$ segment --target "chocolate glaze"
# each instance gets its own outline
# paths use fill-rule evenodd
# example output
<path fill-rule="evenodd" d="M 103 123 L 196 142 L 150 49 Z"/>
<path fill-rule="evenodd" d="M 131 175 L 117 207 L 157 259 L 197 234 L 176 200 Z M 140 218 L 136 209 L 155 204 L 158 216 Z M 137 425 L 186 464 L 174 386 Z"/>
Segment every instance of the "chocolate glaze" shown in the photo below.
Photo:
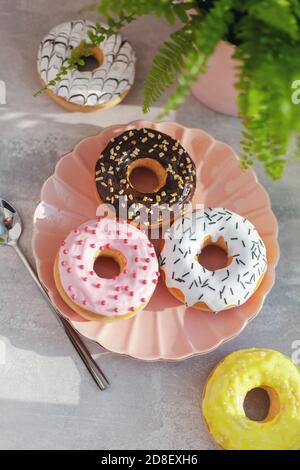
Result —
<path fill-rule="evenodd" d="M 100 198 L 104 203 L 111 204 L 116 209 L 116 217 L 120 216 L 120 204 L 127 205 L 128 209 L 126 215 L 128 220 L 137 221 L 140 208 L 142 204 L 147 214 L 147 220 L 141 225 L 162 224 L 166 217 L 173 219 L 182 208 L 191 198 L 194 192 L 196 183 L 196 171 L 194 162 L 179 142 L 168 135 L 152 129 L 143 128 L 129 130 L 112 139 L 99 157 L 96 166 L 96 186 Z M 133 188 L 128 179 L 128 167 L 132 162 L 144 158 L 150 158 L 159 162 L 166 171 L 166 184 L 156 192 L 148 193 L 142 193 Z"/>

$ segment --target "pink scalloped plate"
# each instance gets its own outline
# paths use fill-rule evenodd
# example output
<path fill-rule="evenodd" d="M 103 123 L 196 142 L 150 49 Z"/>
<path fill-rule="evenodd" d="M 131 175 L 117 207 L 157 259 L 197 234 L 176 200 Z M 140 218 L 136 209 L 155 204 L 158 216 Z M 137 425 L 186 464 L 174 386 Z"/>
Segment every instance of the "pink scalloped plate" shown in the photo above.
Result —
<path fill-rule="evenodd" d="M 47 289 L 52 301 L 58 308 L 62 315 L 69 319 L 75 329 L 84 336 L 98 343 L 108 350 L 143 360 L 178 360 L 210 352 L 226 341 L 235 337 L 242 331 L 249 321 L 255 317 L 261 309 L 267 294 L 273 286 L 275 278 L 275 269 L 279 256 L 279 247 L 277 241 L 277 221 L 271 209 L 268 194 L 258 182 L 252 169 L 242 173 L 237 156 L 229 146 L 216 140 L 201 129 L 189 129 L 174 123 L 154 123 L 146 121 L 136 121 L 126 125 L 119 125 L 106 128 L 99 134 L 82 140 L 72 152 L 62 157 L 56 167 L 54 174 L 45 182 L 41 194 L 41 201 L 36 210 L 34 218 L 33 249 L 40 279 Z M 197 187 L 192 201 L 193 205 L 200 204 L 211 207 L 225 207 L 246 217 L 256 226 L 267 247 L 268 269 L 261 285 L 249 301 L 240 307 L 222 312 L 217 315 L 187 308 L 176 300 L 160 281 L 154 294 L 146 309 L 133 318 L 110 323 L 83 320 L 64 303 L 55 286 L 53 275 L 53 263 L 62 239 L 75 227 L 95 216 L 98 203 L 95 196 L 94 181 L 94 169 L 97 158 L 110 139 L 133 127 L 146 127 L 156 129 L 179 140 L 192 157 L 197 167 Z"/>

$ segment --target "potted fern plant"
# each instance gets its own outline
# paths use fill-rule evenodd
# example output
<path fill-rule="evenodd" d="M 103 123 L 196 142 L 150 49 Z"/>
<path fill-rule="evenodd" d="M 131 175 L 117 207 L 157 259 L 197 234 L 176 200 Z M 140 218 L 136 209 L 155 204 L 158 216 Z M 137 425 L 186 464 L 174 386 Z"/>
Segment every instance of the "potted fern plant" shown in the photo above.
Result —
<path fill-rule="evenodd" d="M 219 107 L 221 99 L 216 95 L 218 89 L 220 98 L 226 96 L 227 103 L 221 106 L 220 110 L 233 114 L 237 112 L 243 121 L 245 129 L 243 133 L 242 145 L 243 151 L 242 164 L 245 169 L 254 162 L 255 158 L 262 162 L 267 173 L 274 179 L 280 178 L 289 159 L 294 158 L 300 149 L 299 133 L 300 129 L 300 108 L 293 96 L 296 92 L 295 87 L 300 85 L 300 0 L 196 0 L 192 1 L 160 0 L 102 0 L 98 7 L 100 14 L 105 17 L 109 27 L 108 34 L 112 34 L 139 16 L 152 13 L 159 16 L 164 16 L 169 24 L 180 22 L 178 29 L 165 41 L 155 57 L 144 83 L 144 96 L 143 111 L 148 112 L 153 103 L 172 85 L 177 84 L 175 90 L 167 100 L 162 113 L 164 116 L 184 102 L 186 95 L 192 90 L 201 100 L 214 107 Z M 104 36 L 99 24 L 99 34 L 91 33 L 90 38 L 92 45 L 99 45 Z M 70 58 L 68 67 L 76 67 L 81 58 Z M 211 99 L 214 93 L 216 99 L 214 103 Z M 292 141 L 296 142 L 291 153 Z"/>

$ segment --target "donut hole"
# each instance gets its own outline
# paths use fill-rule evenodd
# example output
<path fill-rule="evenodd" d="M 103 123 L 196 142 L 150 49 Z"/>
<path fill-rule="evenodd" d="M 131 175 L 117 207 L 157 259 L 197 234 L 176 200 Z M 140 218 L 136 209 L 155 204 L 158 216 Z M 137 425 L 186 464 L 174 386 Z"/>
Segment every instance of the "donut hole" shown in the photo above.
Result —
<path fill-rule="evenodd" d="M 153 159 L 149 158 L 141 158 L 136 160 L 129 164 L 127 171 L 127 178 L 129 183 L 132 188 L 141 193 L 156 193 L 165 186 L 167 177 L 167 173 L 164 167 L 157 161 Z"/>
<path fill-rule="evenodd" d="M 77 69 L 81 72 L 92 71 L 99 67 L 99 63 L 95 56 L 91 55 L 91 56 L 86 57 L 82 60 L 84 60 L 84 65 L 78 65 Z"/>
<path fill-rule="evenodd" d="M 205 268 L 210 271 L 214 271 L 225 268 L 231 264 L 232 258 L 228 256 L 227 246 L 225 241 L 222 236 L 216 241 L 218 242 L 213 242 L 210 236 L 204 240 L 201 246 L 201 253 L 197 257 L 197 261 Z"/>
<path fill-rule="evenodd" d="M 89 48 L 88 52 L 89 52 L 90 55 L 86 57 L 81 58 L 85 61 L 83 65 L 78 65 L 77 67 L 78 71 L 83 72 L 93 71 L 94 70 L 101 66 L 104 60 L 104 57 L 102 51 L 98 48 Z M 73 50 L 77 50 L 81 55 L 82 51 L 82 47 L 78 45 L 78 47 Z"/>
<path fill-rule="evenodd" d="M 110 279 L 120 275 L 127 263 L 125 256 L 119 251 L 114 249 L 107 249 L 100 251 L 94 262 L 94 268 L 93 266 L 94 271 L 99 278 Z"/>
<path fill-rule="evenodd" d="M 268 422 L 275 418 L 275 416 L 279 413 L 280 407 L 279 399 L 277 394 L 275 390 L 267 386 L 260 386 L 252 389 L 246 394 L 243 405 L 245 414 L 247 418 L 253 421 L 262 422 Z"/>

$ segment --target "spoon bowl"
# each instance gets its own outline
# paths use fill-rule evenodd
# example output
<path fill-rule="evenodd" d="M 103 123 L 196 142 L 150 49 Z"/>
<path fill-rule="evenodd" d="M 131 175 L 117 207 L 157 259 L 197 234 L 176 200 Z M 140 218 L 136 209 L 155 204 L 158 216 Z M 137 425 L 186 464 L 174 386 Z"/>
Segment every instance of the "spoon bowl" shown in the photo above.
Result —
<path fill-rule="evenodd" d="M 8 245 L 12 246 L 16 245 L 22 233 L 22 225 L 20 217 L 18 213 L 14 207 L 8 202 L 4 199 L 0 197 L 0 244 Z"/>

